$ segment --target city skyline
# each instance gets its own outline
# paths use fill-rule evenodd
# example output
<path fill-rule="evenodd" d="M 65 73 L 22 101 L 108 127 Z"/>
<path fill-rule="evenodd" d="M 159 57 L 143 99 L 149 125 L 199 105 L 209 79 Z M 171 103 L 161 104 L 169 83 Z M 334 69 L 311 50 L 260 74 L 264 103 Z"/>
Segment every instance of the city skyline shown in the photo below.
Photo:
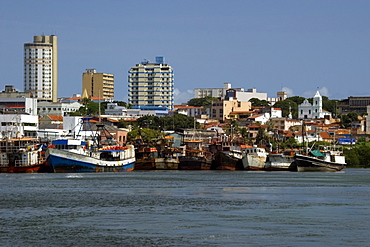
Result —
<path fill-rule="evenodd" d="M 321 95 L 334 99 L 343 99 L 349 96 L 370 96 L 370 89 L 367 85 L 370 78 L 370 72 L 367 67 L 370 61 L 369 48 L 370 35 L 368 30 L 370 2 L 366 1 L 188 1 L 90 1 L 88 5 L 84 2 L 31 1 L 10 1 L 0 0 L 0 12 L 1 16 L 0 29 L 3 35 L 0 41 L 0 82 L 3 86 L 14 85 L 16 89 L 23 91 L 23 44 L 31 41 L 33 36 L 42 35 L 58 35 L 59 57 L 58 97 L 69 97 L 81 91 L 81 75 L 87 68 L 92 68 L 115 75 L 115 99 L 128 102 L 128 71 L 133 64 L 158 56 L 164 56 L 169 64 L 173 67 L 175 76 L 175 104 L 184 103 L 189 99 L 194 97 L 192 90 L 196 88 L 221 88 L 224 82 L 231 82 L 234 87 L 247 88 L 256 88 L 260 92 L 266 92 L 269 97 L 274 97 L 277 91 L 286 90 L 289 96 L 297 95 L 310 98 L 319 87 Z M 35 13 L 42 13 L 42 18 L 35 18 Z"/>

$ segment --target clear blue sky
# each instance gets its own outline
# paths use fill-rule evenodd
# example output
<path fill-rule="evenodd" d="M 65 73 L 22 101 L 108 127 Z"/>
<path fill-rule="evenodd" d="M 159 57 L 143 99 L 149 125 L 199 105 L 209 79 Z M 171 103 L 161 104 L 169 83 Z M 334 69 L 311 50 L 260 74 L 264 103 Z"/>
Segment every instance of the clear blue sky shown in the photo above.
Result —
<path fill-rule="evenodd" d="M 136 0 L 118 1 L 102 0 L 79 1 L 33 0 L 0 0 L 0 91 L 7 85 L 14 85 L 18 90 L 23 91 L 23 44 L 33 42 L 33 35 L 57 35 L 59 43 L 59 97 L 81 92 L 82 73 L 89 68 L 95 68 L 99 72 L 115 74 L 115 99 L 127 101 L 127 77 L 129 68 L 145 59 L 154 60 L 156 56 L 164 56 L 175 72 L 176 103 L 182 103 L 193 97 L 192 90 L 196 88 L 221 88 L 224 82 L 231 82 L 233 87 L 256 88 L 258 92 L 267 92 L 269 97 L 275 97 L 277 91 L 286 90 L 289 96 L 312 97 L 318 87 L 322 94 L 332 99 L 342 99 L 352 96 L 370 96 L 370 0 L 311 0 L 307 1 L 295 0 L 268 0 L 264 1 L 232 0 L 228 1 L 210 0 L 160 0 L 152 1 Z"/>

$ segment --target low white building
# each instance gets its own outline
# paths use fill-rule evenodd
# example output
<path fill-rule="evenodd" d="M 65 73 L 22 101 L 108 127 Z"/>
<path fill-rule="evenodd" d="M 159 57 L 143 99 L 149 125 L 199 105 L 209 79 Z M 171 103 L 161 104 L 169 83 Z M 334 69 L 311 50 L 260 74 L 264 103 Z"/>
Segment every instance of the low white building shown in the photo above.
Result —
<path fill-rule="evenodd" d="M 322 136 L 321 138 L 320 132 L 314 131 L 306 131 L 304 132 L 296 132 L 294 135 L 294 137 L 298 144 L 299 143 L 304 143 L 302 142 L 308 143 L 316 141 L 323 141 Z"/>
<path fill-rule="evenodd" d="M 20 138 L 25 137 L 37 137 L 38 125 L 38 115 L 20 114 L 0 114 L 0 139 Z"/>
<path fill-rule="evenodd" d="M 12 98 L 1 98 L 0 96 L 0 108 L 6 108 L 12 111 L 15 111 L 20 113 L 24 112 L 29 114 L 32 115 L 37 115 L 37 109 L 38 103 L 36 98 L 26 98 L 22 97 Z"/>
<path fill-rule="evenodd" d="M 195 117 L 201 115 L 203 113 L 204 107 L 199 107 L 184 105 L 175 105 L 174 107 L 175 111 L 179 114 L 185 115 L 191 117 Z"/>
<path fill-rule="evenodd" d="M 60 115 L 64 116 L 71 112 L 75 112 L 79 110 L 82 105 L 78 102 L 68 103 L 59 103 L 61 102 L 55 103 L 43 101 L 42 102 L 38 102 L 37 109 L 38 113 L 40 116 L 49 115 Z"/>
<path fill-rule="evenodd" d="M 139 118 L 145 116 L 163 116 L 168 115 L 168 111 L 167 108 L 156 107 L 152 109 L 139 109 L 141 108 L 135 109 L 127 109 L 126 107 L 120 106 L 119 107 L 117 103 L 108 103 L 107 106 L 107 110 L 106 108 L 104 117 L 115 116 L 119 116 L 120 119 Z"/>
<path fill-rule="evenodd" d="M 299 120 L 290 119 L 279 117 L 281 118 L 271 118 L 270 121 L 274 129 L 285 131 L 290 129 L 291 127 L 296 126 L 301 126 L 302 124 L 303 123 Z"/>
<path fill-rule="evenodd" d="M 267 121 L 269 121 L 270 117 L 269 119 L 269 114 L 257 114 L 259 115 L 254 115 L 250 117 L 248 117 L 247 121 L 251 123 L 259 123 L 263 125 L 264 123 L 265 125 Z"/>
<path fill-rule="evenodd" d="M 247 102 L 251 99 L 254 98 L 256 98 L 260 100 L 267 100 L 267 93 L 261 93 L 257 92 L 257 90 L 253 88 L 254 89 L 249 89 L 246 91 L 241 91 L 234 89 L 228 89 L 226 92 L 225 99 L 227 100 L 231 100 L 236 99 L 239 101 Z"/>
<path fill-rule="evenodd" d="M 282 118 L 282 112 L 281 108 L 277 108 L 271 107 L 270 116 L 270 118 Z"/>

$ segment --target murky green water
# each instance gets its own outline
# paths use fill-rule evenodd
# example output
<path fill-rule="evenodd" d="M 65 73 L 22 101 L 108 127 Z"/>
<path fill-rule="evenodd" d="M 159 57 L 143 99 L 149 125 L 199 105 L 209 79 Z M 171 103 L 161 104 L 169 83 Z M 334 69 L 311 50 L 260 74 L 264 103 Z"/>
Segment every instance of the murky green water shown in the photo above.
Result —
<path fill-rule="evenodd" d="M 155 171 L 103 174 L 0 174 L 0 246 L 6 246 L 368 246 L 370 239 L 369 235 L 370 223 L 370 170 L 346 169 L 338 173 L 249 172 L 241 171 Z"/>

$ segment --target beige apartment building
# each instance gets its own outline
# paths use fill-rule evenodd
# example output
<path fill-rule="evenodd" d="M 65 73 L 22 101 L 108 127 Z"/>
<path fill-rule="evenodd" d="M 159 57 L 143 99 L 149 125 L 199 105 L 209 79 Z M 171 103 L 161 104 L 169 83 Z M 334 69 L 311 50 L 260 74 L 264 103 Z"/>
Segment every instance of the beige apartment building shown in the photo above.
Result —
<path fill-rule="evenodd" d="M 212 102 L 210 118 L 215 119 L 221 121 L 223 121 L 234 118 L 231 115 L 232 112 L 245 111 L 250 111 L 252 106 L 250 102 L 243 101 L 239 101 L 235 99 L 230 99 L 232 100 L 226 100 L 214 101 Z"/>
<path fill-rule="evenodd" d="M 87 96 L 91 98 L 91 97 L 95 97 L 107 99 L 107 100 L 114 99 L 114 76 L 113 74 L 101 73 L 97 73 L 95 69 L 86 69 L 86 71 L 82 76 L 82 94 Z"/>
<path fill-rule="evenodd" d="M 48 101 L 57 102 L 58 92 L 58 41 L 57 36 L 53 35 L 49 36 L 40 36 L 34 36 L 33 43 L 24 43 L 24 92 L 30 92 L 33 98 L 36 98 L 40 101 Z"/>

